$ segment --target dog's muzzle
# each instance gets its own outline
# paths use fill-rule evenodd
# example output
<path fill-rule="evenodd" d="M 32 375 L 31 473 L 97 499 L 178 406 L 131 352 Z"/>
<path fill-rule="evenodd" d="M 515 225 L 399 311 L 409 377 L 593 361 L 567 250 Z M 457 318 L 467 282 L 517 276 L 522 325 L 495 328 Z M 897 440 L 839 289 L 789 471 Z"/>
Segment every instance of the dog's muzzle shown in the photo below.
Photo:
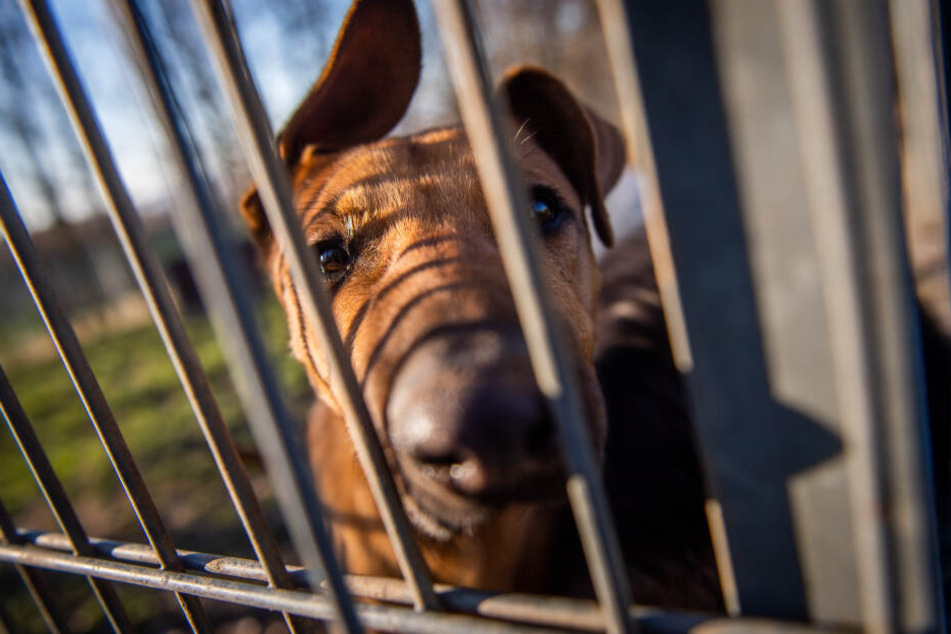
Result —
<path fill-rule="evenodd" d="M 564 473 L 553 425 L 546 402 L 536 385 L 523 343 L 492 333 L 437 339 L 414 351 L 394 377 L 387 408 L 389 435 L 407 490 L 418 510 L 449 528 L 471 528 L 508 503 L 552 499 L 564 494 Z"/>

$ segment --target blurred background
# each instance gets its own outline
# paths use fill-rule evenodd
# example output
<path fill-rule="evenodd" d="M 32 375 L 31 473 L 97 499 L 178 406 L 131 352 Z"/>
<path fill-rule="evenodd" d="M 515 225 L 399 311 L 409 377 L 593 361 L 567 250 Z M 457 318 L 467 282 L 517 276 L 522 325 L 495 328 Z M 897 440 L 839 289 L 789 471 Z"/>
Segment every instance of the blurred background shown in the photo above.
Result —
<path fill-rule="evenodd" d="M 252 552 L 102 208 L 104 204 L 35 42 L 15 0 L 0 0 L 0 167 L 78 333 L 104 391 L 179 549 L 251 557 Z M 105 0 L 52 0 L 53 8 L 152 242 L 169 275 L 225 417 L 239 445 L 271 523 L 294 561 L 218 346 L 208 324 L 170 222 L 177 184 L 162 134 L 139 83 L 123 37 Z M 125 496 L 61 364 L 6 246 L 0 248 L 0 360 L 91 537 L 144 542 Z M 615 100 L 593 0 L 481 0 L 476 3 L 494 74 L 518 62 L 547 67 L 608 119 L 617 121 Z M 149 0 L 138 3 L 145 11 L 202 162 L 212 179 L 222 212 L 232 222 L 237 244 L 244 240 L 237 202 L 251 183 L 227 109 L 188 0 Z M 322 70 L 350 0 L 232 0 L 232 5 L 246 54 L 275 130 L 279 129 Z M 430 8 L 418 1 L 424 44 L 423 76 L 410 110 L 395 133 L 406 133 L 457 122 L 457 110 Z M 20 527 L 59 531 L 9 433 L 0 431 L 0 497 Z M 258 285 L 260 322 L 290 403 L 302 422 L 311 398 L 303 373 L 287 352 L 287 335 L 279 307 L 264 282 Z M 165 593 L 118 586 L 139 632 L 177 631 L 184 626 L 175 599 Z M 50 574 L 76 632 L 109 630 L 83 580 Z M 273 616 L 207 601 L 209 611 L 223 632 L 283 631 L 283 621 Z M 16 622 L 44 629 L 12 566 L 0 566 L 0 601 Z M 247 262 L 254 264 L 253 252 L 246 247 Z"/>

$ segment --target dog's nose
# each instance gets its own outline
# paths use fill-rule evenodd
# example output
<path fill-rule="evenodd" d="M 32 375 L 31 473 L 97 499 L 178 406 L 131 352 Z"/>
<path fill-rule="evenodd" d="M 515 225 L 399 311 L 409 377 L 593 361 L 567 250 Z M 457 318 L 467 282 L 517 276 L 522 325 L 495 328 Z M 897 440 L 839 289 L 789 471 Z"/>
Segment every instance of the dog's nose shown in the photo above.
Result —
<path fill-rule="evenodd" d="M 437 399 L 426 398 L 415 401 L 404 414 L 401 427 L 412 440 L 405 449 L 409 457 L 421 466 L 425 475 L 442 482 L 461 493 L 474 496 L 513 493 L 534 470 L 549 460 L 554 449 L 552 427 L 543 399 L 536 390 L 490 379 L 477 386 L 467 386 L 466 394 L 460 402 L 454 402 L 441 381 L 428 392 Z"/>
<path fill-rule="evenodd" d="M 465 496 L 504 500 L 535 497 L 542 493 L 538 489 L 551 485 L 560 464 L 553 426 L 545 401 L 536 386 L 527 360 L 519 358 L 475 367 L 447 367 L 436 358 L 411 359 L 411 363 L 400 373 L 394 385 L 388 410 L 391 440 L 404 465 L 404 470 L 416 471 L 416 475 Z"/>

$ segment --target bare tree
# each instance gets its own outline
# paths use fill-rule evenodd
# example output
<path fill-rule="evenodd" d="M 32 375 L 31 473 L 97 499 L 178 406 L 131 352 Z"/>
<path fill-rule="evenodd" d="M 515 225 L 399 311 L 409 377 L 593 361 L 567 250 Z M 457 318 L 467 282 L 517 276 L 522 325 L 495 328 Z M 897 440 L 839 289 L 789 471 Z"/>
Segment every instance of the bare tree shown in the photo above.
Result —
<path fill-rule="evenodd" d="M 81 292 L 67 284 L 61 291 L 67 304 L 93 306 L 101 304 L 106 294 L 94 258 L 67 218 L 63 191 L 77 192 L 83 200 L 70 205 L 81 216 L 89 216 L 100 209 L 99 198 L 76 139 L 24 21 L 13 1 L 0 0 L 0 127 L 0 133 L 15 142 L 18 150 L 9 154 L 17 157 L 16 172 L 28 181 L 38 198 L 21 201 L 23 208 L 33 213 L 27 217 L 34 224 L 47 224 L 60 234 L 64 248 L 88 274 L 88 280 Z M 60 151 L 65 160 L 57 162 L 52 155 Z M 59 266 L 60 262 L 48 262 L 51 269 Z M 45 217 L 40 222 L 35 216 L 38 211 Z"/>

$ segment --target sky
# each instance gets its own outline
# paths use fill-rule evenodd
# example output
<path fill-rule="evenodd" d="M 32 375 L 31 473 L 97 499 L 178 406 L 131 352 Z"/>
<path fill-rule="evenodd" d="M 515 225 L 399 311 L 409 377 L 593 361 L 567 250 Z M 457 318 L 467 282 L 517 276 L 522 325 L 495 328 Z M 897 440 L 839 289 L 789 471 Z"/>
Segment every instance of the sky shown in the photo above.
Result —
<path fill-rule="evenodd" d="M 122 36 L 114 24 L 109 8 L 103 0 L 54 0 L 51 4 L 87 92 L 90 97 L 127 187 L 142 208 L 152 207 L 168 197 L 173 179 L 161 158 L 163 145 L 162 136 L 152 115 L 148 100 L 125 53 Z M 292 70 L 278 48 L 268 43 L 280 40 L 279 27 L 269 13 L 253 10 L 250 2 L 240 0 L 234 4 L 237 17 L 243 26 L 242 35 L 248 58 L 274 125 L 287 117 L 312 80 Z M 16 144 L 5 138 L 0 145 L 0 166 L 27 221 L 33 225 L 44 225 L 48 219 L 27 175 Z M 84 213 L 89 201 L 77 191 L 67 191 L 61 196 L 68 216 L 75 217 Z M 328 21 L 339 25 L 349 3 L 343 1 L 326 3 Z M 30 72 L 27 98 L 39 103 L 37 82 L 50 82 L 45 73 Z M 63 149 L 44 148 L 45 159 L 64 164 L 68 160 Z M 53 113 L 40 116 L 45 125 L 53 126 Z M 39 57 L 39 51 L 25 48 L 22 54 Z M 41 70 L 46 67 L 37 61 L 25 67 Z M 324 61 L 315 59 L 315 69 L 319 69 Z"/>
<path fill-rule="evenodd" d="M 146 211 L 167 207 L 175 189 L 175 175 L 162 159 L 165 140 L 151 114 L 151 108 L 125 53 L 123 36 L 114 23 L 106 0 L 49 0 L 127 186 L 140 209 Z M 279 129 L 319 74 L 349 4 L 349 0 L 282 0 L 286 5 L 302 7 L 320 14 L 291 34 L 262 0 L 231 0 L 245 52 L 274 129 Z M 424 65 L 420 85 L 409 112 L 396 133 L 455 122 L 455 113 L 434 21 L 426 2 L 417 2 L 423 37 Z M 501 46 L 520 55 L 527 49 L 541 49 L 540 58 L 551 57 L 551 41 L 559 40 L 537 24 L 546 21 L 563 34 L 569 34 L 591 15 L 584 0 L 535 1 L 521 0 L 512 4 L 536 7 L 527 28 L 523 24 L 501 33 Z M 0 125 L 0 168 L 27 222 L 36 229 L 48 224 L 50 217 L 23 158 L 22 149 Z M 79 218 L 101 202 L 84 191 L 83 175 L 66 174 L 58 185 L 67 218 Z M 27 99 L 40 104 L 41 83 L 51 84 L 36 46 L 24 47 L 24 67 L 30 69 Z M 43 160 L 52 162 L 60 174 L 76 171 L 66 146 L 54 141 L 42 150 Z M 482 1 L 484 17 L 491 19 L 503 0 Z M 157 1 L 189 6 L 189 0 L 144 0 L 142 5 L 154 9 Z M 53 129 L 56 117 L 46 112 L 40 117 Z M 580 70 L 586 76 L 600 65 L 588 65 Z M 200 134 L 223 134 L 200 127 Z M 0 5 L 15 5 L 17 0 L 0 0 Z M 498 63 L 509 65 L 507 57 Z"/>

